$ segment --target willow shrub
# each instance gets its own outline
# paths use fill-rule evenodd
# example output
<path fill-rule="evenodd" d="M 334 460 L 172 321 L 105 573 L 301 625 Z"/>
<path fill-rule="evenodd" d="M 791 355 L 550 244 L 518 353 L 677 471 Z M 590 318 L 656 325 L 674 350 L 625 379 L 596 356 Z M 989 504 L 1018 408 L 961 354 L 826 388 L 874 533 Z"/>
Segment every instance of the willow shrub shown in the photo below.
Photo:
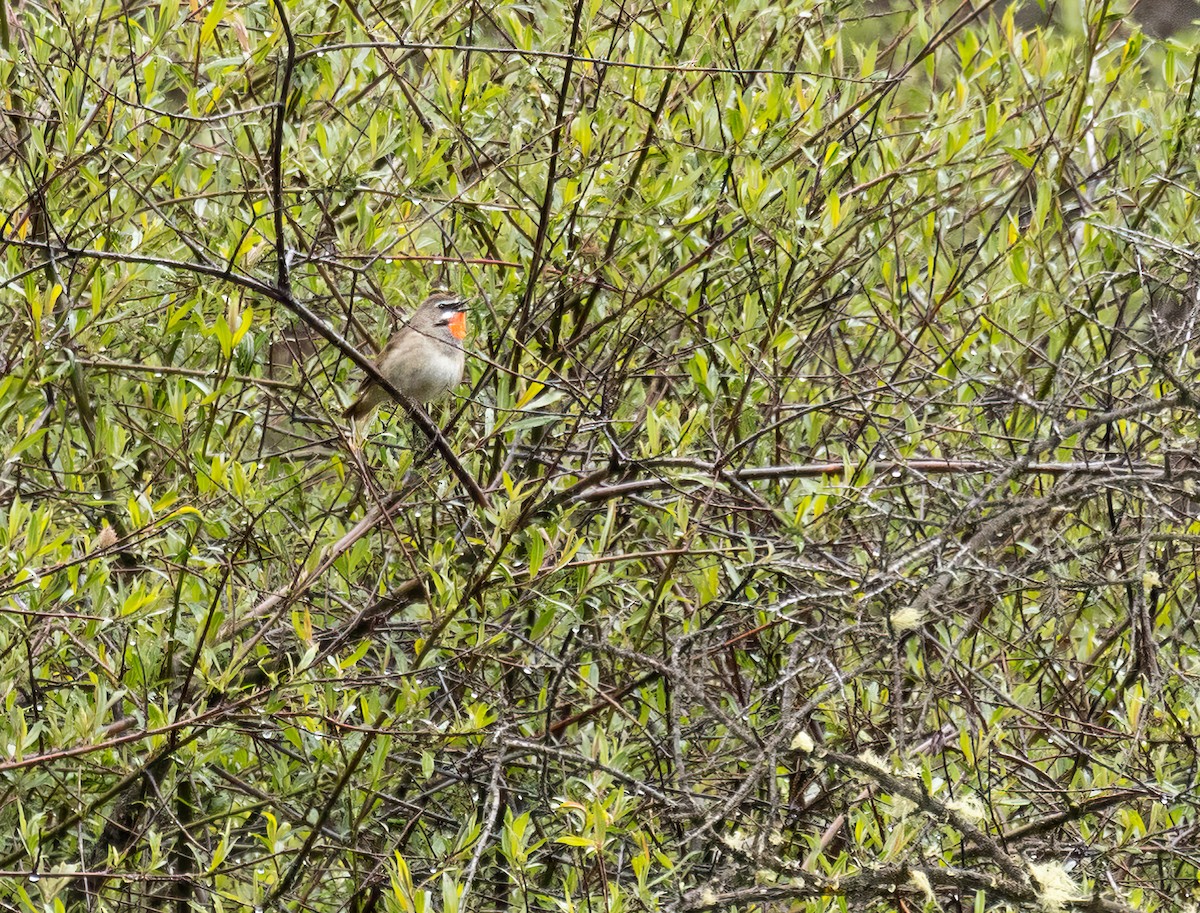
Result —
<path fill-rule="evenodd" d="M 1196 52 L 1184 42 L 1150 42 L 1113 6 L 1088 7 L 1077 30 L 1021 31 L 1007 8 L 856 8 L 817 2 L 342 5 L 301 1 L 124 6 L 84 0 L 49 6 L 10 3 L 0 71 L 5 100 L 0 251 L 0 694 L 0 865 L 7 908 L 390 910 L 1174 909 L 1197 893 L 1196 491 Z M 387 409 L 357 438 L 340 418 L 368 358 L 396 321 L 439 286 L 472 299 L 469 380 L 432 419 L 444 430 Z"/>

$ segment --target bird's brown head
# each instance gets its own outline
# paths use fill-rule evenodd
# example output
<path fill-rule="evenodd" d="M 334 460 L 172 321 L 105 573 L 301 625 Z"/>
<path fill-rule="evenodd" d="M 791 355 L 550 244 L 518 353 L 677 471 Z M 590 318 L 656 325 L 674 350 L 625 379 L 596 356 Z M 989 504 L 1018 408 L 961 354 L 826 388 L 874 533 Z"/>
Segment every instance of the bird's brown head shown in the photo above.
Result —
<path fill-rule="evenodd" d="M 428 297 L 413 317 L 413 324 L 418 325 L 422 324 L 433 330 L 447 329 L 454 338 L 461 341 L 466 335 L 466 319 L 467 301 L 462 296 L 450 293 L 439 293 Z"/>

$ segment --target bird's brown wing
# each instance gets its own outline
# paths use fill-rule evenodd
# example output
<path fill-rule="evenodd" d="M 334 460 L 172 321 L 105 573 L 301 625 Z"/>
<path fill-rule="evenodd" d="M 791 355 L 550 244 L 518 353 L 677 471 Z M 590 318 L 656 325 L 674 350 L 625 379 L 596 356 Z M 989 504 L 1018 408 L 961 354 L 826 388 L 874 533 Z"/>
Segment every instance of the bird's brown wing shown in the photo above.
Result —
<path fill-rule="evenodd" d="M 355 400 L 343 413 L 344 417 L 356 419 L 364 418 L 375 408 L 390 397 L 368 374 L 360 382 Z M 411 345 L 411 334 L 402 330 L 393 336 L 374 360 L 374 366 L 383 373 L 385 364 L 398 351 Z"/>
<path fill-rule="evenodd" d="M 381 351 L 376 355 L 372 361 L 377 370 L 381 370 L 389 355 L 403 344 L 404 334 L 401 330 L 392 336 Z M 360 394 L 376 383 L 370 375 L 365 375 L 360 381 L 357 392 Z"/>

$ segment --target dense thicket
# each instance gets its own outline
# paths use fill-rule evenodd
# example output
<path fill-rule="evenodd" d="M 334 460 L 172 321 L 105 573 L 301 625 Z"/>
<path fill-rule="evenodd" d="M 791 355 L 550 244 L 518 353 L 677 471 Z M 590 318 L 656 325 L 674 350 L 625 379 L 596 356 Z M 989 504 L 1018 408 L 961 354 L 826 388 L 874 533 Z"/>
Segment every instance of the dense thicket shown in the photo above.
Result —
<path fill-rule="evenodd" d="M 15 0 L 1 17 L 0 326 L 0 897 L 6 910 L 788 910 L 1177 909 L 1197 896 L 1197 422 L 1197 54 L 1185 44 L 1150 42 L 1106 1 L 1054 32 L 1022 32 L 1000 5 L 862 10 L 814 1 L 371 4 L 240 0 L 145 5 Z M 385 409 L 358 440 L 339 417 L 378 342 L 436 287 L 472 299 L 469 379 L 431 419 Z"/>

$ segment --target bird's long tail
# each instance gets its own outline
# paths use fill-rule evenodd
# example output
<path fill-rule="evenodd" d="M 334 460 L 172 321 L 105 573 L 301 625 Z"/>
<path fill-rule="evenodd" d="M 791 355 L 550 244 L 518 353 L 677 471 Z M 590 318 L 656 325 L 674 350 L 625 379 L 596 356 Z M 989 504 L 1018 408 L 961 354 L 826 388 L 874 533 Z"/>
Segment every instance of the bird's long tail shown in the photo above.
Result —
<path fill-rule="evenodd" d="M 350 406 L 345 409 L 342 414 L 343 418 L 347 418 L 356 421 L 360 421 L 368 416 L 373 406 L 365 392 L 355 399 Z"/>

